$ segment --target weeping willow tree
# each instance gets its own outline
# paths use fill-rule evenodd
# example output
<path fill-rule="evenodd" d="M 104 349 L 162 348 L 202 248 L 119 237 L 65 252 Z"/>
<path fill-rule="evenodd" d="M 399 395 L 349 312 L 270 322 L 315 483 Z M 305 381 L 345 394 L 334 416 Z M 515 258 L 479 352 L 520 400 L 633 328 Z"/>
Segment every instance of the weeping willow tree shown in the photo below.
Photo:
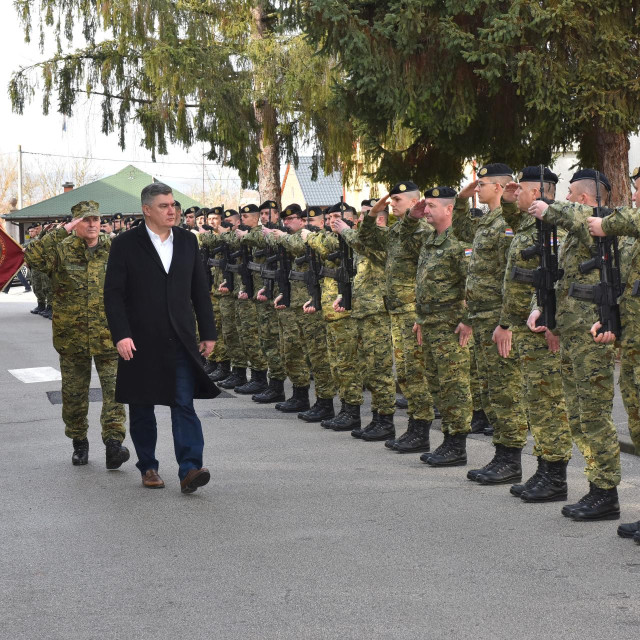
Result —
<path fill-rule="evenodd" d="M 28 42 L 36 37 L 42 50 L 49 37 L 55 41 L 56 55 L 15 71 L 8 87 L 14 110 L 21 114 L 39 85 L 43 92 L 42 112 L 48 114 L 53 108 L 70 118 L 80 96 L 94 96 L 102 102 L 102 133 L 117 136 L 124 150 L 129 126 L 140 126 L 143 146 L 154 154 L 166 154 L 170 143 L 189 147 L 197 141 L 208 145 L 207 158 L 237 169 L 244 186 L 257 184 L 262 197 L 280 200 L 280 163 L 283 158 L 295 162 L 301 144 L 313 150 L 316 165 L 329 171 L 337 167 L 341 155 L 352 153 L 348 124 L 330 104 L 329 97 L 337 72 L 330 56 L 319 56 L 276 4 L 267 1 L 217 0 L 15 0 Z M 333 140 L 331 147 L 318 144 L 318 135 L 325 141 Z"/>

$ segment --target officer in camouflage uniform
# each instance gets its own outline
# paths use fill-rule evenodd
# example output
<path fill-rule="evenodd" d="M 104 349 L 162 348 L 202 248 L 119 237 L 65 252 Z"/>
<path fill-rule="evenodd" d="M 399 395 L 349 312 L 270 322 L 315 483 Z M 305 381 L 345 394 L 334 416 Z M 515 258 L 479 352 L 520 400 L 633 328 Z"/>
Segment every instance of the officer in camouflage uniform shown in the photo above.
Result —
<path fill-rule="evenodd" d="M 33 314 L 43 315 L 46 310 L 48 305 L 47 292 L 44 286 L 44 280 L 47 276 L 36 269 L 30 268 L 30 274 L 31 286 L 36 297 L 38 305 L 29 312 Z M 36 222 L 29 226 L 28 231 L 29 236 L 25 241 L 23 246 L 26 247 L 39 235 L 42 230 L 42 225 Z"/>
<path fill-rule="evenodd" d="M 513 385 L 521 383 L 523 387 L 516 392 L 517 397 L 525 397 L 534 444 L 533 453 L 539 464 L 536 472 L 526 483 L 512 486 L 510 492 L 526 502 L 540 502 L 565 500 L 567 495 L 566 468 L 572 452 L 572 444 L 563 390 L 558 338 L 549 330 L 543 333 L 532 333 L 526 325 L 531 310 L 532 284 L 530 278 L 539 264 L 540 256 L 522 257 L 522 251 L 534 245 L 537 239 L 536 221 L 528 213 L 528 209 L 535 200 L 542 197 L 540 188 L 541 170 L 540 166 L 529 166 L 518 174 L 519 184 L 509 183 L 503 195 L 503 202 L 517 202 L 518 210 L 515 214 L 505 207 L 503 216 L 515 233 L 509 249 L 503 287 L 503 305 L 496 334 L 499 349 L 513 350 L 519 360 L 522 376 L 519 380 L 514 378 Z M 542 168 L 544 198 L 554 199 L 558 177 L 547 168 Z M 559 235 L 560 242 L 563 236 L 562 230 Z"/>
<path fill-rule="evenodd" d="M 233 388 L 247 382 L 246 373 L 247 359 L 242 346 L 237 325 L 236 314 L 237 295 L 239 288 L 238 282 L 239 276 L 233 278 L 234 291 L 230 291 L 220 265 L 223 260 L 222 255 L 219 251 L 213 259 L 216 272 L 214 276 L 214 288 L 218 282 L 217 290 L 220 294 L 219 303 L 223 335 L 228 357 L 232 368 L 226 378 L 216 380 L 221 388 Z M 220 235 L 208 234 L 202 235 L 202 245 L 206 247 L 211 255 L 215 249 L 223 244 L 227 245 L 231 252 L 235 238 L 234 230 L 240 225 L 240 215 L 236 210 L 228 209 L 223 212 L 223 220 L 221 224 L 224 230 Z M 213 377 L 217 378 L 217 370 Z"/>
<path fill-rule="evenodd" d="M 442 416 L 443 443 L 433 452 L 423 454 L 421 460 L 432 466 L 457 466 L 467 464 L 466 439 L 470 429 L 472 406 L 470 387 L 470 359 L 468 343 L 472 333 L 464 301 L 468 264 L 465 254 L 465 246 L 456 239 L 450 226 L 456 193 L 451 187 L 436 187 L 425 192 L 424 197 L 400 222 L 400 238 L 409 240 L 417 235 L 419 241 L 414 249 L 417 266 L 416 281 L 416 322 L 414 326 L 417 342 L 423 346 L 427 376 L 433 379 L 432 384 L 439 387 L 439 406 Z M 423 218 L 433 227 L 416 234 L 420 222 Z"/>
<path fill-rule="evenodd" d="M 365 428 L 357 428 L 351 431 L 351 436 L 368 441 L 386 440 L 395 436 L 394 418 L 395 408 L 395 382 L 393 374 L 393 356 L 390 318 L 384 306 L 383 293 L 380 284 L 384 277 L 386 252 L 370 250 L 359 239 L 358 231 L 348 226 L 346 222 L 338 218 L 332 221 L 332 229 L 341 235 L 356 253 L 356 274 L 353 282 L 352 299 L 352 318 L 357 324 L 357 351 L 360 357 L 357 363 L 357 371 L 362 382 L 371 392 L 372 421 Z M 380 226 L 386 226 L 387 215 L 379 215 L 375 222 Z M 334 305 L 334 310 L 343 312 L 337 301 Z M 367 205 L 366 214 L 374 204 Z"/>
<path fill-rule="evenodd" d="M 252 261 L 250 267 L 253 271 L 257 318 L 260 347 L 266 358 L 269 374 L 269 384 L 267 388 L 255 393 L 252 397 L 252 401 L 263 404 L 285 401 L 284 386 L 286 375 L 281 344 L 281 330 L 279 322 L 279 315 L 273 305 L 273 299 L 268 299 L 264 294 L 264 280 L 259 276 L 266 260 L 268 251 L 266 239 L 260 226 L 255 226 L 242 237 L 241 242 L 247 244 L 253 252 Z M 259 208 L 262 225 L 267 228 L 276 228 L 279 221 L 279 214 L 276 202 L 269 200 L 262 203 Z"/>
<path fill-rule="evenodd" d="M 236 254 L 245 253 L 236 257 L 236 263 L 247 269 L 250 277 L 253 291 L 250 298 L 239 272 L 235 277 L 238 288 L 236 310 L 236 315 L 242 346 L 251 367 L 251 380 L 235 387 L 234 392 L 246 395 L 254 395 L 265 391 L 268 385 L 267 380 L 267 371 L 268 363 L 259 338 L 259 322 L 255 297 L 262 284 L 257 272 L 248 270 L 250 259 L 244 260 L 243 255 L 251 259 L 249 245 L 245 243 L 243 248 L 242 238 L 247 232 L 252 231 L 256 234 L 261 234 L 259 227 L 259 208 L 254 203 L 241 207 L 241 215 L 242 223 L 236 231 L 236 236 L 233 241 L 233 246 Z"/>
<path fill-rule="evenodd" d="M 385 305 L 391 318 L 393 348 L 396 353 L 396 367 L 402 360 L 398 355 L 399 351 L 404 359 L 404 371 L 397 375 L 400 380 L 404 374 L 405 386 L 402 390 L 408 402 L 409 425 L 406 432 L 396 440 L 390 440 L 385 444 L 401 453 L 429 451 L 429 429 L 434 418 L 433 401 L 426 375 L 423 351 L 416 341 L 413 332 L 415 317 L 415 259 L 421 242 L 419 235 L 430 227 L 421 220 L 413 236 L 402 236 L 400 222 L 396 222 L 391 228 L 376 227 L 375 219 L 379 212 L 385 209 L 390 198 L 394 215 L 399 221 L 420 199 L 419 189 L 414 182 L 404 181 L 395 185 L 388 194 L 376 202 L 365 218 L 359 230 L 359 237 L 362 243 L 372 250 L 386 252 L 385 273 Z"/>
<path fill-rule="evenodd" d="M 333 401 L 336 391 L 328 356 L 326 323 L 322 315 L 309 306 L 309 296 L 305 283 L 299 280 L 292 280 L 290 284 L 291 288 L 291 304 L 287 310 L 281 304 L 278 296 L 273 305 L 282 312 L 283 343 L 287 373 L 294 385 L 293 396 L 285 402 L 276 404 L 275 409 L 285 412 L 298 412 L 298 417 L 308 422 L 320 422 L 335 415 Z M 262 228 L 269 242 L 276 246 L 284 247 L 292 260 L 305 254 L 305 244 L 300 233 L 307 224 L 307 217 L 299 205 L 292 203 L 281 213 L 289 234 L 278 230 Z M 307 355 L 313 368 L 316 397 L 316 402 L 310 407 L 309 399 L 310 371 L 306 364 Z M 321 230 L 324 225 L 323 215 L 316 215 L 308 218 L 310 224 Z M 292 264 L 292 270 L 303 272 L 309 269 L 308 263 L 300 265 Z"/>
<path fill-rule="evenodd" d="M 637 453 L 640 452 L 640 298 L 638 294 L 640 290 L 640 257 L 637 240 L 640 236 L 640 209 L 623 207 L 615 210 L 604 218 L 589 217 L 588 222 L 591 233 L 596 236 L 612 235 L 625 236 L 635 241 L 630 249 L 628 242 L 621 238 L 621 243 L 625 248 L 620 250 L 622 279 L 626 284 L 620 303 L 621 320 L 623 328 L 621 341 L 620 389 L 628 416 L 628 428 Z M 618 528 L 618 535 L 625 538 L 632 538 L 640 545 L 640 520 L 632 523 L 621 524 Z M 595 341 L 601 343 L 613 343 L 616 337 L 609 332 L 595 336 L 596 330 L 601 327 L 599 322 L 591 328 Z M 640 168 L 635 168 L 631 176 L 635 189 L 633 201 L 637 208 L 640 191 Z"/>
<path fill-rule="evenodd" d="M 578 266 L 592 257 L 596 249 L 587 225 L 587 220 L 596 205 L 596 170 L 584 169 L 575 173 L 570 182 L 568 203 L 555 203 L 549 206 L 541 201 L 534 202 L 528 211 L 545 222 L 556 225 L 566 230 L 567 234 L 559 255 L 560 268 L 564 269 L 564 276 L 556 283 L 557 309 L 557 327 L 553 332 L 559 334 L 562 360 L 562 379 L 572 436 L 585 440 L 581 448 L 586 458 L 586 473 L 590 486 L 589 492 L 578 503 L 562 507 L 562 514 L 575 520 L 618 519 L 620 514 L 617 490 L 621 477 L 619 444 L 616 429 L 611 417 L 614 392 L 614 349 L 612 344 L 594 343 L 588 332 L 597 320 L 597 310 L 592 302 L 569 296 L 571 284 L 591 285 L 599 283 L 598 269 L 582 274 Z M 611 191 L 607 177 L 600 173 L 600 185 L 604 193 Z M 533 329 L 540 310 L 533 310 L 527 325 Z"/>
<path fill-rule="evenodd" d="M 126 414 L 123 404 L 115 402 L 115 388 L 118 354 L 112 342 L 104 310 L 103 294 L 105 273 L 111 241 L 106 235 L 99 233 L 100 217 L 98 202 L 82 201 L 72 208 L 73 220 L 40 240 L 32 242 L 26 249 L 25 258 L 29 264 L 50 276 L 54 290 L 53 345 L 59 354 L 62 380 L 62 414 L 65 425 L 65 434 L 73 440 L 73 465 L 87 465 L 89 445 L 87 437 L 88 425 L 89 391 L 92 358 L 99 376 L 103 397 L 101 420 L 103 441 L 106 447 L 106 464 L 108 469 L 116 469 L 129 459 L 129 451 L 121 444 L 124 439 Z"/>
<path fill-rule="evenodd" d="M 483 166 L 478 173 L 479 179 L 470 183 L 458 194 L 453 215 L 453 230 L 457 238 L 463 242 L 473 244 L 466 287 L 466 298 L 475 341 L 477 362 L 483 378 L 487 380 L 489 400 L 495 416 L 493 442 L 495 446 L 495 454 L 492 460 L 482 468 L 469 471 L 466 477 L 481 484 L 502 484 L 520 480 L 522 475 L 521 452 L 526 442 L 528 425 L 524 406 L 514 390 L 514 381 L 522 380 L 517 356 L 512 352 L 505 357 L 500 357 L 494 339 L 494 332 L 499 323 L 502 304 L 502 292 L 507 256 L 513 233 L 504 220 L 501 199 L 505 184 L 512 181 L 512 170 L 501 162 Z M 479 219 L 470 215 L 468 198 L 476 192 L 480 202 L 489 206 L 489 212 Z M 516 206 L 511 203 L 503 206 L 516 212 Z"/>

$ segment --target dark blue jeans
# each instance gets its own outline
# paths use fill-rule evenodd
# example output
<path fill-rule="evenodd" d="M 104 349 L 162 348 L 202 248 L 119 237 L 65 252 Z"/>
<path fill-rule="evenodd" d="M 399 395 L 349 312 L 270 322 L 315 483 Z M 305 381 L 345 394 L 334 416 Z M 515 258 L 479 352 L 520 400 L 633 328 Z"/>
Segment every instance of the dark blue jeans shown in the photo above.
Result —
<path fill-rule="evenodd" d="M 171 406 L 172 429 L 175 453 L 179 466 L 179 479 L 183 479 L 191 469 L 201 469 L 203 462 L 203 452 L 204 442 L 201 423 L 194 410 L 193 397 L 195 386 L 195 376 L 194 365 L 185 351 L 179 347 L 177 351 L 176 366 L 176 381 L 175 404 Z M 143 405 L 129 404 L 130 433 L 138 458 L 136 465 L 143 475 L 149 468 L 158 470 L 159 464 L 155 456 L 155 450 L 157 439 L 157 425 L 153 405 Z"/>

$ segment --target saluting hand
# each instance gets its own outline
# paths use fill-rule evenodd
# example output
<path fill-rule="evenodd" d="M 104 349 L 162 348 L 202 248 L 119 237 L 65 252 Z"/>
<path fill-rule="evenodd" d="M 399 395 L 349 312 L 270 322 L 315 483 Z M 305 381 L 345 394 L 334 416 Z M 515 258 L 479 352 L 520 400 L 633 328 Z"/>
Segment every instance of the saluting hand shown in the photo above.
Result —
<path fill-rule="evenodd" d="M 125 338 L 117 342 L 116 347 L 119 354 L 125 361 L 130 361 L 133 357 L 133 351 L 137 351 L 136 350 L 133 340 L 130 338 Z"/>
<path fill-rule="evenodd" d="M 462 199 L 465 198 L 469 198 L 473 196 L 475 192 L 476 187 L 479 181 L 480 180 L 474 180 L 469 183 L 459 192 L 457 197 Z"/>
<path fill-rule="evenodd" d="M 410 209 L 409 214 L 412 218 L 416 219 L 420 219 L 425 217 L 426 213 L 426 203 L 425 199 L 421 199 Z"/>
<path fill-rule="evenodd" d="M 374 217 L 385 210 L 390 199 L 390 195 L 386 193 L 386 195 L 376 202 L 373 207 L 369 210 L 368 214 L 370 217 Z"/>
<path fill-rule="evenodd" d="M 513 181 L 508 183 L 504 188 L 502 196 L 503 201 L 508 203 L 512 203 L 516 201 L 516 191 L 519 187 L 518 183 Z"/>

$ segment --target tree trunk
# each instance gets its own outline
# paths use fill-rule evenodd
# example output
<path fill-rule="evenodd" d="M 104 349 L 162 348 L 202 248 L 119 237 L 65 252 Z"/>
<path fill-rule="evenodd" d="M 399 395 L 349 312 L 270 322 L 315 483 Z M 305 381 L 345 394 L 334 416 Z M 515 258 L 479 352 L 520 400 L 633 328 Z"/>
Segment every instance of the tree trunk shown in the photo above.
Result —
<path fill-rule="evenodd" d="M 612 186 L 612 193 L 611 202 L 612 206 L 631 205 L 629 158 L 629 143 L 628 136 L 624 133 L 607 131 L 596 124 L 595 129 L 595 148 L 598 168 L 607 176 Z"/>
<path fill-rule="evenodd" d="M 277 113 L 271 104 L 265 100 L 259 100 L 254 103 L 254 111 L 256 119 L 260 127 L 260 155 L 258 171 L 259 189 L 260 197 L 262 201 L 269 199 L 275 200 L 280 208 L 281 204 L 280 165 L 280 152 L 277 135 Z M 253 38 L 259 40 L 263 39 L 267 30 L 266 15 L 263 5 L 259 4 L 251 8 L 254 23 Z M 254 78 L 256 93 L 260 93 L 260 79 Z"/>

